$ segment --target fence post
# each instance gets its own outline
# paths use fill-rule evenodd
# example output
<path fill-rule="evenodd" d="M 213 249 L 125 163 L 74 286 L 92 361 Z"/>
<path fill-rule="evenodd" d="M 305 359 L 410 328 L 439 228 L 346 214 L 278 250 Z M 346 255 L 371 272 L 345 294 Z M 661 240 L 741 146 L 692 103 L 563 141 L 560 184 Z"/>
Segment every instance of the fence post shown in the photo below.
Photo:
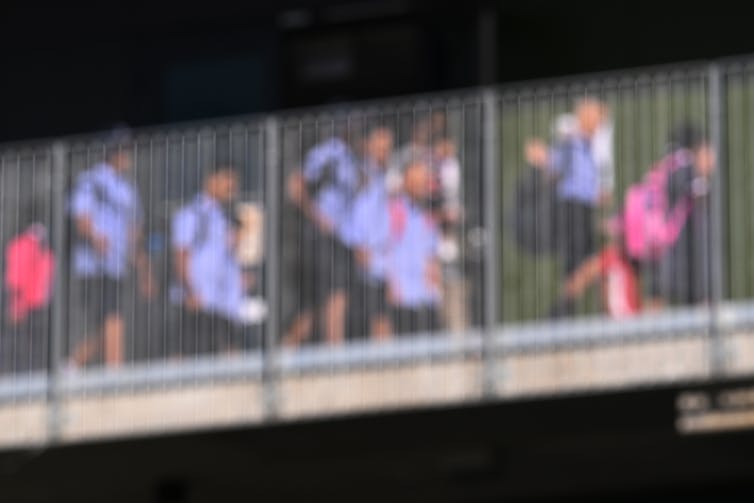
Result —
<path fill-rule="evenodd" d="M 711 63 L 708 68 L 708 93 L 709 137 L 710 143 L 716 151 L 718 168 L 711 180 L 709 227 L 709 255 L 710 315 L 709 340 L 710 344 L 710 372 L 713 377 L 721 376 L 726 370 L 726 353 L 720 318 L 720 305 L 724 290 L 724 232 L 723 227 L 725 223 L 722 206 L 725 177 L 725 155 L 726 151 L 724 123 L 724 106 L 725 102 L 723 76 L 718 63 Z"/>
<path fill-rule="evenodd" d="M 67 292 L 68 278 L 68 252 L 67 248 L 68 236 L 68 229 L 65 210 L 68 180 L 67 145 L 62 142 L 55 142 L 52 147 L 52 202 L 51 243 L 57 263 L 51 307 L 51 317 L 50 340 L 48 352 L 47 420 L 47 430 L 48 442 L 52 444 L 60 441 L 63 425 L 63 415 L 61 377 L 61 364 L 63 356 L 63 344 L 66 333 L 68 298 Z"/>
<path fill-rule="evenodd" d="M 483 144 L 482 148 L 483 186 L 485 241 L 484 270 L 484 319 L 482 357 L 483 365 L 482 387 L 483 397 L 493 398 L 497 391 L 498 372 L 495 345 L 495 333 L 499 320 L 498 314 L 500 305 L 499 274 L 498 266 L 500 258 L 498 242 L 497 224 L 499 220 L 498 209 L 499 200 L 498 173 L 500 166 L 498 152 L 500 146 L 498 106 L 497 94 L 491 87 L 483 91 L 482 114 L 483 125 L 482 138 Z"/>
<path fill-rule="evenodd" d="M 279 127 L 277 118 L 269 117 L 265 122 L 264 142 L 265 148 L 264 177 L 265 223 L 264 221 L 265 237 L 264 243 L 265 249 L 265 282 L 265 294 L 268 310 L 263 355 L 262 387 L 263 401 L 263 416 L 268 420 L 277 418 L 279 408 L 278 384 L 279 374 L 279 335 L 281 327 L 280 318 L 280 241 L 282 180 L 280 174 Z"/>

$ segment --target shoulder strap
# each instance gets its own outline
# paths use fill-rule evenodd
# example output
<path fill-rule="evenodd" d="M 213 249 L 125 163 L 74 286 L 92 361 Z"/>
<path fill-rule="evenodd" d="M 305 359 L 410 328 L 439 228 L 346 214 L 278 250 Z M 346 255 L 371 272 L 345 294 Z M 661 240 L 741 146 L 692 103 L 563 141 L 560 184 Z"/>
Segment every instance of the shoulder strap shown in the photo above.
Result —
<path fill-rule="evenodd" d="M 109 190 L 105 183 L 97 177 L 95 173 L 88 173 L 83 176 L 80 183 L 84 187 L 88 185 L 90 186 L 93 195 L 97 203 L 112 209 L 118 209 L 118 203 L 112 198 Z"/>
<path fill-rule="evenodd" d="M 405 204 L 400 199 L 392 199 L 389 204 L 390 234 L 392 240 L 396 241 L 400 239 L 405 231 L 407 220 L 407 210 Z"/>
<path fill-rule="evenodd" d="M 196 226 L 193 238 L 191 244 L 191 249 L 194 250 L 198 249 L 204 246 L 209 239 L 209 216 L 206 210 L 202 208 L 198 201 L 194 203 L 192 210 L 196 218 Z"/>

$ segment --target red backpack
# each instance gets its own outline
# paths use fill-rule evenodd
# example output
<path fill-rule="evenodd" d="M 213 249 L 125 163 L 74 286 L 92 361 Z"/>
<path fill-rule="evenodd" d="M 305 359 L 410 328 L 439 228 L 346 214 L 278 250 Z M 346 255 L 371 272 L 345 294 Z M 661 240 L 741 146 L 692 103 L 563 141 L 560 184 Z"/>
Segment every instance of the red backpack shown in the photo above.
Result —
<path fill-rule="evenodd" d="M 627 254 L 632 258 L 642 260 L 655 260 L 661 257 L 677 240 L 692 209 L 692 201 L 690 197 L 684 197 L 670 209 L 667 195 L 667 185 L 670 175 L 680 168 L 689 165 L 691 161 L 691 152 L 682 148 L 668 155 L 655 164 L 642 180 L 629 188 L 624 203 L 624 237 Z"/>
<path fill-rule="evenodd" d="M 46 307 L 49 302 L 52 290 L 55 260 L 51 250 L 43 242 L 33 230 L 27 230 L 13 239 L 6 248 L 6 266 L 5 285 L 9 295 L 7 310 L 7 314 L 12 322 L 20 322 L 26 319 L 27 315 L 36 310 Z"/>

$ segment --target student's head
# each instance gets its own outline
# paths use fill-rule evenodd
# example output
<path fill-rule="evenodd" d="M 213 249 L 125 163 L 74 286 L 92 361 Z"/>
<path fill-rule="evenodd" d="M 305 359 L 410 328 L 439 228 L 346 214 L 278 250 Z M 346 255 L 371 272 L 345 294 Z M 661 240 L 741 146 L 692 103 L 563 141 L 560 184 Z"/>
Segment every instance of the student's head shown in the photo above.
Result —
<path fill-rule="evenodd" d="M 444 110 L 434 110 L 431 115 L 431 134 L 434 136 L 446 136 L 448 133 L 447 118 L 446 114 Z"/>
<path fill-rule="evenodd" d="M 440 159 L 445 159 L 450 158 L 456 156 L 457 150 L 455 142 L 451 139 L 447 137 L 437 137 L 433 142 L 433 153 L 434 157 Z"/>
<path fill-rule="evenodd" d="M 670 150 L 683 149 L 694 150 L 705 142 L 702 132 L 700 129 L 690 122 L 682 122 L 675 126 L 671 132 L 669 138 Z"/>
<path fill-rule="evenodd" d="M 579 129 L 582 134 L 588 137 L 592 137 L 596 132 L 606 118 L 607 114 L 607 108 L 605 104 L 594 98 L 587 97 L 581 99 L 576 103 L 575 110 L 575 114 Z"/>
<path fill-rule="evenodd" d="M 702 176 L 707 176 L 711 174 L 715 167 L 716 161 L 716 155 L 714 150 L 699 128 L 687 122 L 679 124 L 671 133 L 670 138 L 670 144 L 671 150 L 680 149 L 686 149 L 692 152 L 694 159 L 694 166 L 698 174 Z"/>
<path fill-rule="evenodd" d="M 106 141 L 105 148 L 105 154 L 106 162 L 118 171 L 129 171 L 132 165 L 132 159 L 131 150 L 133 141 L 130 130 L 124 126 L 118 126 L 111 131 Z"/>
<path fill-rule="evenodd" d="M 425 113 L 417 113 L 413 118 L 413 123 L 411 137 L 412 143 L 419 145 L 427 145 L 431 139 L 432 131 L 432 117 Z"/>
<path fill-rule="evenodd" d="M 389 128 L 383 127 L 378 127 L 371 130 L 368 135 L 365 142 L 366 156 L 381 165 L 386 165 L 391 155 L 393 146 L 393 135 Z"/>
<path fill-rule="evenodd" d="M 236 194 L 238 186 L 238 173 L 232 165 L 226 163 L 219 164 L 205 177 L 204 190 L 208 194 L 214 199 L 224 204 L 233 200 Z"/>
<path fill-rule="evenodd" d="M 431 175 L 429 167 L 426 162 L 419 160 L 413 160 L 408 163 L 404 169 L 403 186 L 404 191 L 408 197 L 417 202 L 424 202 L 428 200 L 431 194 Z"/>

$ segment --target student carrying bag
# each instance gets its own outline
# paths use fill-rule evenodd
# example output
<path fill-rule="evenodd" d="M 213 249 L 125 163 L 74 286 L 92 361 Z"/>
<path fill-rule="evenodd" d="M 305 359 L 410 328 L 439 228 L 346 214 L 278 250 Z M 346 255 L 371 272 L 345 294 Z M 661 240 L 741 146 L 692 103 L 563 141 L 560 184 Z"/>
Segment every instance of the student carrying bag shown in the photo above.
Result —
<path fill-rule="evenodd" d="M 519 249 L 533 255 L 542 255 L 555 252 L 557 248 L 556 221 L 557 195 L 556 191 L 557 183 L 549 179 L 543 170 L 527 166 L 526 171 L 517 182 L 513 199 L 513 205 L 509 213 L 508 226 Z"/>
<path fill-rule="evenodd" d="M 667 194 L 667 186 L 670 176 L 678 169 L 688 165 L 691 161 L 691 153 L 684 149 L 679 149 L 657 162 L 641 181 L 631 186 L 628 190 L 625 198 L 623 215 L 624 221 L 626 252 L 631 258 L 639 260 L 658 260 L 673 245 L 678 238 L 691 212 L 693 204 L 690 196 L 682 198 L 671 209 Z"/>

